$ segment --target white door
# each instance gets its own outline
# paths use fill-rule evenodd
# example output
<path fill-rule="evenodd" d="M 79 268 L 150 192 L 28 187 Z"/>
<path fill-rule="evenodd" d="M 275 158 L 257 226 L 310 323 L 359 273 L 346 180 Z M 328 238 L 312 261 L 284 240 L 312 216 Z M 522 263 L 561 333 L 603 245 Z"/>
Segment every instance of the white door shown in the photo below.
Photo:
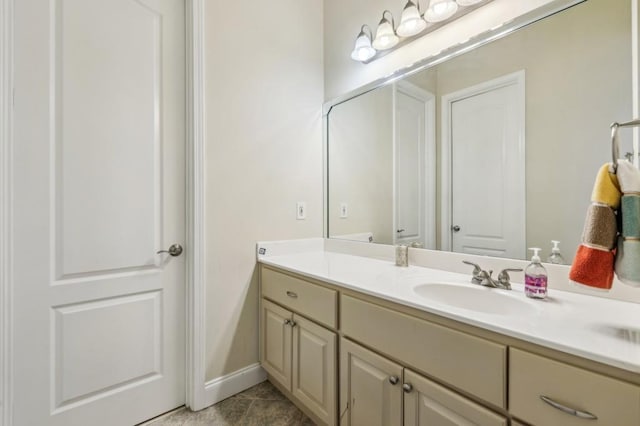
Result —
<path fill-rule="evenodd" d="M 56 425 L 132 425 L 185 403 L 184 373 L 184 255 L 177 257 L 155 252 L 174 243 L 185 244 L 184 109 L 184 2 L 179 0 L 22 0 L 15 2 L 15 85 L 14 216 L 15 227 L 14 372 L 15 426 Z"/>
<path fill-rule="evenodd" d="M 514 258 L 524 258 L 526 250 L 525 233 L 525 194 L 524 119 L 524 73 L 516 74 L 485 83 L 446 97 L 443 104 L 450 112 L 451 175 L 452 212 L 449 230 L 451 236 L 452 250 L 456 252 Z"/>
<path fill-rule="evenodd" d="M 427 248 L 435 248 L 435 178 L 434 103 L 434 96 L 411 84 L 405 82 L 396 84 L 395 99 L 394 139 L 395 143 L 395 180 L 394 184 L 395 198 L 394 226 L 395 244 L 420 243 Z"/>

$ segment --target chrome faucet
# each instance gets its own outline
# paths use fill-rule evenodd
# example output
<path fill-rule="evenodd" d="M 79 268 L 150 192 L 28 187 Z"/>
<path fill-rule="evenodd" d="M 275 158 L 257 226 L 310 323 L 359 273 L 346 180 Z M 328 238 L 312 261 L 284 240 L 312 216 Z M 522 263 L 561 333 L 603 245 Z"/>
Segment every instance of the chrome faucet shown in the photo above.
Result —
<path fill-rule="evenodd" d="M 463 263 L 473 266 L 472 277 L 471 282 L 477 284 L 482 285 L 487 287 L 511 290 L 511 288 L 509 272 L 519 272 L 523 269 L 517 269 L 509 268 L 502 270 L 498 276 L 497 280 L 492 277 L 492 270 L 486 271 L 482 269 L 478 264 L 464 260 Z"/>

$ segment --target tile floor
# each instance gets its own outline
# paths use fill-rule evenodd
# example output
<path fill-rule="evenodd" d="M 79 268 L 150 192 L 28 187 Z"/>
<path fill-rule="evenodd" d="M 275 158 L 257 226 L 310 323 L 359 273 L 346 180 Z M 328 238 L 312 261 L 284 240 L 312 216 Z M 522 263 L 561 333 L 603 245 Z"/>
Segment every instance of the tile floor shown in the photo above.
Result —
<path fill-rule="evenodd" d="M 233 396 L 199 412 L 192 412 L 187 409 L 182 408 L 146 423 L 140 426 L 241 426 L 311 426 L 316 425 L 311 420 L 288 400 L 284 395 L 268 382 L 263 382 L 239 394 Z"/>

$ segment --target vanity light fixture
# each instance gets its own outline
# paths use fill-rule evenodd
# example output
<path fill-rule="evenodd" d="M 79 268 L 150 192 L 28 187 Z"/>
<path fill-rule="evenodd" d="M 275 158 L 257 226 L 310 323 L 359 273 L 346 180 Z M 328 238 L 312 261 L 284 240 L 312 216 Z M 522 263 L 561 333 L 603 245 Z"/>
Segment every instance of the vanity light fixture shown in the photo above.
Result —
<path fill-rule="evenodd" d="M 373 48 L 377 50 L 386 50 L 392 48 L 398 44 L 400 38 L 396 35 L 395 26 L 395 22 L 393 16 L 390 11 L 386 10 L 382 13 L 382 17 L 377 28 L 375 38 L 372 44 Z M 384 15 L 387 14 L 391 16 L 391 22 Z"/>
<path fill-rule="evenodd" d="M 456 13 L 458 9 L 458 3 L 454 0 L 431 0 L 429 6 L 424 15 L 426 22 L 440 22 L 448 19 Z"/>
<path fill-rule="evenodd" d="M 371 30 L 369 26 L 365 24 L 361 28 L 361 30 L 356 40 L 354 49 L 351 54 L 351 58 L 357 61 L 365 62 L 372 58 L 376 55 L 376 50 L 372 46 L 372 34 Z M 368 29 L 368 34 L 364 31 Z"/>
<path fill-rule="evenodd" d="M 428 8 L 422 15 L 420 7 L 420 0 L 407 0 L 401 15 L 399 25 L 395 28 L 394 15 L 388 10 L 384 10 L 382 17 L 377 27 L 375 39 L 370 26 L 366 24 L 362 26 L 355 43 L 355 46 L 351 54 L 352 59 L 366 64 L 386 54 L 396 48 L 417 38 L 421 33 L 434 31 L 452 21 L 494 0 L 428 0 Z"/>
<path fill-rule="evenodd" d="M 400 22 L 397 30 L 397 34 L 402 37 L 410 37 L 418 34 L 425 30 L 427 26 L 427 24 L 420 12 L 419 3 L 415 4 L 413 0 L 409 0 L 402 11 Z"/>

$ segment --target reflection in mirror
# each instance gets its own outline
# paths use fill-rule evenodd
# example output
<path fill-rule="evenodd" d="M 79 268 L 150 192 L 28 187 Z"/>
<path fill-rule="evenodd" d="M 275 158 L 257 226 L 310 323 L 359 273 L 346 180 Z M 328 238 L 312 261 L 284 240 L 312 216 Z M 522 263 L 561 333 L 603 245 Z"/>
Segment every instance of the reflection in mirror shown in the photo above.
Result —
<path fill-rule="evenodd" d="M 609 125 L 614 121 L 624 121 L 632 118 L 631 43 L 631 1 L 590 0 L 527 26 L 507 36 L 449 60 L 333 106 L 328 115 L 328 236 L 387 244 L 413 243 L 429 248 L 522 259 L 526 257 L 526 247 L 541 247 L 544 259 L 551 253 L 551 240 L 559 240 L 563 257 L 570 262 L 580 241 L 583 221 L 597 169 L 610 159 Z M 622 139 L 622 154 L 632 150 L 630 131 Z"/>

